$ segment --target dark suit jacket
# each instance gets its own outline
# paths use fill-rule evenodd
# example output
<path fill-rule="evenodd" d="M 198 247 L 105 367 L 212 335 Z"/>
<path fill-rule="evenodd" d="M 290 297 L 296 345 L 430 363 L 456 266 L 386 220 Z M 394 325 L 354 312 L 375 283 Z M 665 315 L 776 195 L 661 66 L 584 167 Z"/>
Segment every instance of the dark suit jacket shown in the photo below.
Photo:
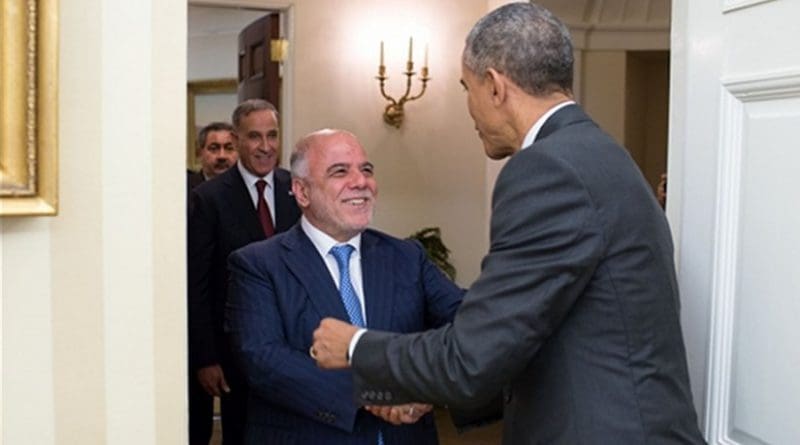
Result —
<path fill-rule="evenodd" d="M 375 445 L 379 427 L 386 445 L 437 444 L 436 432 L 431 413 L 414 425 L 395 427 L 360 409 L 355 404 L 351 373 L 347 371 L 328 371 L 318 368 L 309 355 L 313 332 L 324 317 L 349 320 L 335 284 L 323 260 L 298 223 L 289 231 L 266 241 L 252 244 L 230 255 L 231 286 L 227 317 L 232 342 L 251 391 L 248 411 L 247 444 L 278 444 Z M 443 325 L 451 320 L 464 294 L 432 264 L 419 244 L 394 238 L 373 230 L 362 233 L 361 250 L 362 276 L 368 326 L 395 332 L 415 332 Z"/>
<path fill-rule="evenodd" d="M 673 248 L 667 222 L 650 189 L 627 152 L 596 126 L 577 105 L 570 105 L 558 111 L 547 120 L 534 143 L 511 158 L 498 176 L 493 198 L 490 251 L 483 260 L 481 274 L 466 295 L 452 325 L 420 335 L 398 337 L 391 334 L 368 331 L 354 350 L 353 366 L 360 398 L 366 403 L 375 403 L 374 393 L 398 400 L 419 400 L 447 404 L 452 408 L 472 409 L 492 398 L 500 388 L 505 388 L 504 444 L 638 444 L 703 443 L 691 397 L 679 316 L 679 298 L 673 263 Z"/>
<path fill-rule="evenodd" d="M 187 191 L 190 193 L 196 186 L 205 181 L 205 178 L 202 172 L 199 171 L 197 172 L 187 169 Z"/>
<path fill-rule="evenodd" d="M 187 207 L 188 215 L 190 215 L 192 210 L 192 192 L 194 188 L 206 180 L 202 172 L 196 172 L 187 169 Z"/>
<path fill-rule="evenodd" d="M 213 364 L 226 363 L 229 347 L 223 331 L 224 309 L 227 291 L 227 257 L 234 250 L 253 242 L 265 239 L 256 211 L 238 168 L 232 167 L 222 174 L 197 186 L 192 193 L 193 208 L 188 220 L 189 336 L 190 365 L 193 370 Z M 291 181 L 289 171 L 277 168 L 274 173 L 275 201 L 275 232 L 285 231 L 299 219 L 300 211 L 291 192 Z"/>

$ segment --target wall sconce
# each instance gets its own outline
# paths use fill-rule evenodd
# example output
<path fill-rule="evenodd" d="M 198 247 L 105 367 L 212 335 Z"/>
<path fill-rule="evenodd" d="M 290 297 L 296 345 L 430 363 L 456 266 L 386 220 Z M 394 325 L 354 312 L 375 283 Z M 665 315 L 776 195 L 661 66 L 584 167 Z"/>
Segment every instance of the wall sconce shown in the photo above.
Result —
<path fill-rule="evenodd" d="M 388 95 L 385 91 L 385 82 L 389 77 L 385 75 L 386 71 L 384 63 L 384 44 L 381 40 L 380 47 L 380 57 L 379 72 L 377 78 L 380 83 L 380 89 L 382 96 L 390 103 L 385 107 L 383 118 L 385 122 L 398 128 L 401 126 L 404 115 L 404 104 L 422 97 L 426 89 L 427 82 L 431 79 L 428 75 L 428 48 L 426 44 L 424 64 L 421 70 L 422 89 L 417 95 L 409 97 L 411 89 L 412 77 L 416 74 L 413 70 L 413 38 L 409 38 L 408 60 L 406 63 L 406 70 L 403 74 L 407 77 L 406 91 L 399 101 Z"/>

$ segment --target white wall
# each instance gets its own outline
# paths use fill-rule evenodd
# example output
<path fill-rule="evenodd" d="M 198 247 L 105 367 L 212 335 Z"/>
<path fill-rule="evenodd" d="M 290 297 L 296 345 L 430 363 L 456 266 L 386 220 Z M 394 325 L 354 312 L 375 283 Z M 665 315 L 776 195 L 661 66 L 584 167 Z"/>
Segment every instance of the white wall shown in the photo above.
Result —
<path fill-rule="evenodd" d="M 2 259 L 2 442 L 6 444 L 176 444 L 185 442 L 185 324 L 184 207 L 183 132 L 185 115 L 185 5 L 174 2 L 109 0 L 60 0 L 59 163 L 59 216 L 4 218 L 0 227 L 0 255 Z"/>

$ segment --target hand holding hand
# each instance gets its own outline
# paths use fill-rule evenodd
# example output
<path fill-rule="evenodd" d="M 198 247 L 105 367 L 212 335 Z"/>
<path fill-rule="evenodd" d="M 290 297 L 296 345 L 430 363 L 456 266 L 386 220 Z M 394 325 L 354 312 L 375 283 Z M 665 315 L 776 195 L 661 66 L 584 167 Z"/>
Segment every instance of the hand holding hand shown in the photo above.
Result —
<path fill-rule="evenodd" d="M 410 403 L 410 404 L 387 406 L 379 406 L 373 405 L 365 406 L 366 410 L 371 413 L 394 425 L 410 424 L 415 423 L 423 416 L 432 410 L 432 405 L 417 403 Z"/>
<path fill-rule="evenodd" d="M 321 321 L 319 327 L 313 332 L 313 344 L 309 352 L 312 358 L 316 360 L 319 367 L 327 369 L 340 369 L 349 367 L 348 358 L 348 351 L 351 339 L 359 329 L 357 327 L 333 318 L 326 318 Z"/>
<path fill-rule="evenodd" d="M 216 396 L 221 396 L 223 392 L 225 393 L 229 393 L 230 389 L 225 379 L 224 374 L 220 365 L 217 364 L 201 368 L 197 372 L 197 377 L 200 384 L 209 395 Z"/>

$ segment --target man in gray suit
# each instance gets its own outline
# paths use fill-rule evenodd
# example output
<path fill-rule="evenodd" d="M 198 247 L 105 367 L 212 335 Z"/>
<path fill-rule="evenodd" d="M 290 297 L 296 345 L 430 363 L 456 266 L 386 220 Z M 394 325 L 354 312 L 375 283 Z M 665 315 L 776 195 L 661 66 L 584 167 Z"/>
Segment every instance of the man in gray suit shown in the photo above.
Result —
<path fill-rule="evenodd" d="M 333 319 L 324 319 L 315 334 L 312 352 L 322 368 L 352 367 L 358 400 L 365 404 L 425 401 L 473 412 L 503 393 L 504 444 L 644 444 L 703 443 L 692 401 L 679 318 L 679 298 L 673 262 L 673 248 L 665 216 L 628 152 L 601 130 L 571 99 L 573 54 L 568 29 L 548 11 L 530 3 L 515 3 L 501 7 L 480 20 L 467 37 L 462 66 L 462 82 L 467 91 L 468 108 L 489 158 L 510 157 L 496 181 L 492 209 L 490 250 L 483 260 L 480 276 L 467 293 L 452 324 L 436 330 L 407 335 L 361 330 Z"/>

